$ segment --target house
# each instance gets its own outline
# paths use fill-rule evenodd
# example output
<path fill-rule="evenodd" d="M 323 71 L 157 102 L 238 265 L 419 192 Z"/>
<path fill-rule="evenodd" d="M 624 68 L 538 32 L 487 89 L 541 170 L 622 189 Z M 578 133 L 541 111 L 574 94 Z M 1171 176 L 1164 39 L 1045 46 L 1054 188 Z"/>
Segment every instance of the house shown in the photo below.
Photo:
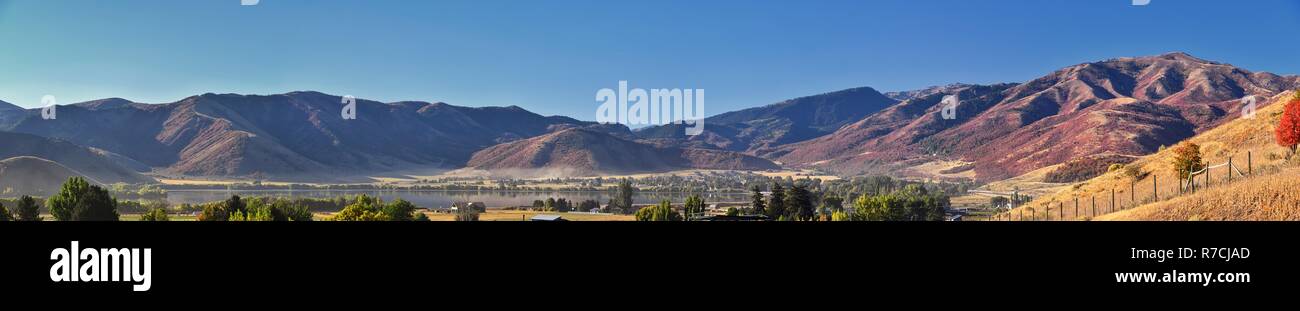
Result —
<path fill-rule="evenodd" d="M 452 212 L 458 212 L 462 211 L 482 213 L 486 213 L 486 207 L 485 203 L 481 202 L 453 202 L 451 209 Z"/>
<path fill-rule="evenodd" d="M 558 215 L 536 215 L 529 220 L 534 221 L 555 222 L 560 222 L 569 221 Z"/>

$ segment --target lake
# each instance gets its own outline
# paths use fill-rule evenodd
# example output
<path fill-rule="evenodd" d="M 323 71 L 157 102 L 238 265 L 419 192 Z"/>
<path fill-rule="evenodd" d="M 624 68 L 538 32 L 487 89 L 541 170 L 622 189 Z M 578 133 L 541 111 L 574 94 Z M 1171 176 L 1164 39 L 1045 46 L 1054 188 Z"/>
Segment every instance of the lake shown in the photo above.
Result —
<path fill-rule="evenodd" d="M 449 207 L 453 202 L 484 202 L 488 207 L 495 208 L 523 206 L 531 206 L 534 200 L 545 200 L 549 198 L 562 198 L 572 201 L 574 205 L 586 200 L 595 200 L 603 205 L 613 196 L 606 192 L 550 192 L 496 191 L 443 191 L 377 190 L 227 190 L 168 190 L 167 200 L 171 205 L 190 204 L 199 204 L 224 200 L 233 195 L 244 197 L 315 198 L 322 199 L 363 194 L 381 198 L 386 202 L 400 198 L 411 202 L 417 206 L 429 208 Z M 676 204 L 682 204 L 690 194 L 680 193 L 653 193 L 639 192 L 633 198 L 634 204 L 656 204 L 665 198 Z M 708 193 L 702 195 L 707 203 L 732 202 L 749 202 L 749 193 Z"/>

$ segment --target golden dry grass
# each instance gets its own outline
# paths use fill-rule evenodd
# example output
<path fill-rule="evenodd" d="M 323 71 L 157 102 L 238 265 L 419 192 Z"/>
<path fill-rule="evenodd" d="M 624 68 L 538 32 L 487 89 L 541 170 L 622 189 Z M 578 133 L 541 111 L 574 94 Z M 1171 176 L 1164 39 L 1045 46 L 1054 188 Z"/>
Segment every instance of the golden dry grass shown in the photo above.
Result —
<path fill-rule="evenodd" d="M 1222 221 L 1291 221 L 1300 220 L 1300 168 L 1290 168 L 1271 175 L 1258 177 L 1227 185 L 1209 188 L 1194 194 L 1147 205 L 1134 209 L 1101 216 L 1097 220 Z"/>
<path fill-rule="evenodd" d="M 586 214 L 584 213 L 558 213 L 550 212 L 518 211 L 491 210 L 480 215 L 479 221 L 526 221 L 531 218 L 538 215 L 561 215 L 565 220 L 576 221 L 634 221 L 636 217 L 629 215 Z M 426 213 L 432 221 L 454 221 L 454 215 L 443 213 Z"/>
<path fill-rule="evenodd" d="M 1171 162 L 1174 157 L 1173 145 L 1164 150 L 1142 157 L 1127 165 L 1137 167 L 1145 176 L 1134 178 L 1125 175 L 1123 170 L 1109 172 L 1085 182 L 1079 183 L 1049 195 L 1038 195 L 1035 200 L 1011 212 L 1014 216 L 1022 212 L 1026 215 L 1035 214 L 1041 219 L 1050 206 L 1052 218 L 1059 218 L 1059 210 L 1064 206 L 1066 219 L 1082 219 L 1090 217 L 1091 200 L 1095 197 L 1099 215 L 1113 210 L 1122 211 L 1155 199 L 1153 192 L 1159 192 L 1159 199 L 1164 200 L 1178 195 L 1178 181 Z M 1231 156 L 1235 166 L 1246 172 L 1246 157 L 1248 152 L 1252 154 L 1252 164 L 1255 170 L 1278 167 L 1285 164 L 1290 151 L 1275 144 L 1273 134 L 1286 102 L 1292 95 L 1288 92 L 1277 96 L 1267 105 L 1259 108 L 1254 119 L 1238 118 L 1187 140 L 1201 146 L 1202 156 L 1207 163 L 1215 165 L 1227 162 Z M 1211 184 L 1216 185 L 1227 182 L 1227 168 L 1212 169 Z M 1080 199 L 1080 212 L 1075 216 L 1073 204 L 1076 198 Z M 1115 207 L 1111 206 L 1111 190 L 1115 191 Z M 1159 183 L 1153 186 L 1153 178 Z"/>

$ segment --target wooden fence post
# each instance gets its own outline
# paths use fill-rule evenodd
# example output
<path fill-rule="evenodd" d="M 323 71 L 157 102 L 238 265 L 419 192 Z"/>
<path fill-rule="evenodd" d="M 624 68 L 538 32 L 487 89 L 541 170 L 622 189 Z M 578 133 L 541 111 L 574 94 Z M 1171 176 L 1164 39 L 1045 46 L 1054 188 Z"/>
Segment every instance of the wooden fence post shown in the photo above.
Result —
<path fill-rule="evenodd" d="M 1115 212 L 1116 202 L 1115 190 L 1111 188 L 1111 200 L 1110 213 L 1111 213 Z"/>
<path fill-rule="evenodd" d="M 1232 182 L 1232 176 L 1234 168 L 1233 165 L 1233 159 L 1231 156 L 1228 161 L 1227 180 L 1228 184 Z"/>
<path fill-rule="evenodd" d="M 1093 194 L 1090 199 L 1091 209 L 1091 217 L 1095 217 L 1096 215 L 1096 209 L 1095 194 Z"/>
<path fill-rule="evenodd" d="M 1157 176 L 1153 173 L 1152 172 L 1153 186 L 1153 203 L 1159 201 L 1158 188 Z"/>
<path fill-rule="evenodd" d="M 1248 151 L 1247 156 L 1248 171 L 1248 175 L 1253 175 L 1253 164 L 1252 162 L 1253 160 L 1251 151 Z"/>
<path fill-rule="evenodd" d="M 1130 204 L 1134 207 L 1138 206 L 1137 205 L 1136 200 L 1136 190 L 1135 192 L 1136 186 L 1136 180 L 1135 180 L 1131 182 L 1130 197 Z"/>
<path fill-rule="evenodd" d="M 1078 218 L 1079 214 L 1079 199 L 1076 195 L 1076 197 L 1074 197 L 1074 218 Z"/>
<path fill-rule="evenodd" d="M 1064 213 L 1063 202 L 1058 202 L 1058 211 L 1060 220 L 1065 220 Z"/>

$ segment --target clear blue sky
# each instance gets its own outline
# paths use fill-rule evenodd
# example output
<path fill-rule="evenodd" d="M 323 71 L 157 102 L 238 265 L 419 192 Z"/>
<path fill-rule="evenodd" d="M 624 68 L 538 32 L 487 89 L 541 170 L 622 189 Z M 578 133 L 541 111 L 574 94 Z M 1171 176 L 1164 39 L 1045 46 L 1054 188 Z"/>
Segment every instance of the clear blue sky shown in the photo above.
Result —
<path fill-rule="evenodd" d="M 1023 82 L 1062 67 L 1087 61 L 1179 51 L 1256 70 L 1287 74 L 1300 74 L 1300 0 L 1224 1 L 1155 0 L 1147 7 L 1132 7 L 1129 0 L 908 0 L 886 1 L 860 0 L 619 0 L 615 1 L 521 0 L 430 1 L 416 0 L 263 0 L 259 6 L 239 6 L 239 0 L 0 0 L 0 99 L 27 107 L 39 107 L 41 95 L 53 94 L 64 104 L 115 96 L 148 103 L 170 102 L 205 92 L 263 94 L 308 90 L 386 101 L 410 100 L 439 101 L 468 106 L 518 105 L 542 114 L 562 114 L 593 121 L 596 91 L 627 79 L 636 88 L 705 88 L 708 115 L 846 88 L 870 85 L 884 92 L 951 83 Z"/>

